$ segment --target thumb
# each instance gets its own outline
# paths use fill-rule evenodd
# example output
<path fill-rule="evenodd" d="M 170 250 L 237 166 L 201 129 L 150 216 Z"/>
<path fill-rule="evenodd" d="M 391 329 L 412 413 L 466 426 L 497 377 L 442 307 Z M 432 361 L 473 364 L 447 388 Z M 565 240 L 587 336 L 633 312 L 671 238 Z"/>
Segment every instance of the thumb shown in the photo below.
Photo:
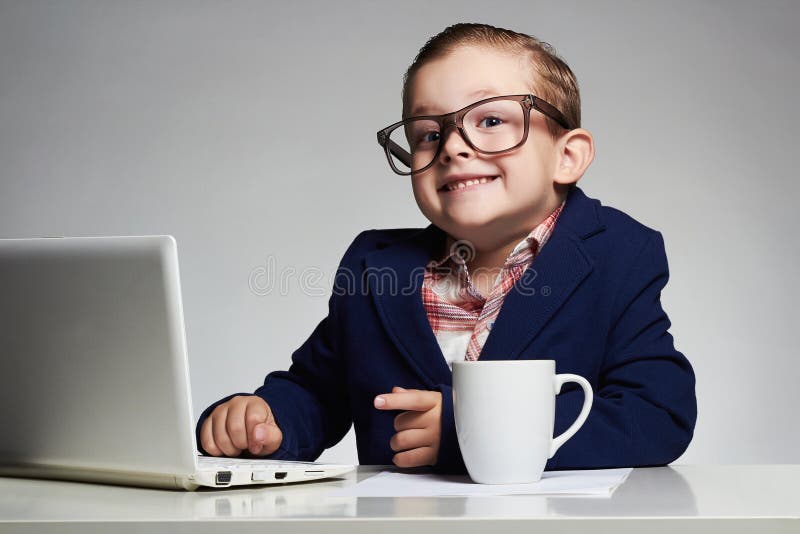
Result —
<path fill-rule="evenodd" d="M 249 449 L 252 454 L 260 456 L 271 454 L 277 450 L 282 442 L 283 434 L 272 418 L 269 421 L 255 425 L 253 428 Z"/>

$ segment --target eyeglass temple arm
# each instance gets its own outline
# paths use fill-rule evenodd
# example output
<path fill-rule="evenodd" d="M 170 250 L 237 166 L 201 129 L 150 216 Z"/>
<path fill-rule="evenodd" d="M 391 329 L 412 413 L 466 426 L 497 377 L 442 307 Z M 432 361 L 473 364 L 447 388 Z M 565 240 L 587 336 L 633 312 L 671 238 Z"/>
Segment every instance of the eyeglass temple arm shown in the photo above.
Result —
<path fill-rule="evenodd" d="M 557 122 L 559 125 L 568 130 L 573 129 L 566 117 L 555 107 L 540 98 L 533 96 L 532 101 L 532 105 L 533 107 Z"/>
<path fill-rule="evenodd" d="M 409 152 L 404 149 L 399 145 L 390 139 L 388 139 L 387 143 L 388 149 L 393 155 L 399 159 L 402 163 L 410 168 L 411 166 L 411 156 Z"/>

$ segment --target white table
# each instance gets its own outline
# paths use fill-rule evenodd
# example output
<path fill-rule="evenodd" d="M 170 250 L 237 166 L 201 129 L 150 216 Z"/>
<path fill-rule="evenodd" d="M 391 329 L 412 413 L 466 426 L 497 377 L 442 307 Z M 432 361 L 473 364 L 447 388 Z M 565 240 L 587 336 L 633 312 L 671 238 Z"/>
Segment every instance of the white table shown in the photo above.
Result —
<path fill-rule="evenodd" d="M 0 478 L 0 534 L 23 532 L 83 533 L 88 532 L 185 532 L 290 533 L 297 532 L 390 533 L 419 534 L 424 532 L 497 534 L 501 532 L 557 533 L 712 533 L 800 533 L 800 465 L 762 465 L 750 466 L 701 465 L 635 469 L 624 484 L 609 498 L 539 496 L 408 498 L 370 498 L 328 497 L 331 489 L 354 483 L 379 471 L 379 467 L 363 466 L 343 479 L 297 485 L 188 492 L 132 488 L 69 482 Z"/>

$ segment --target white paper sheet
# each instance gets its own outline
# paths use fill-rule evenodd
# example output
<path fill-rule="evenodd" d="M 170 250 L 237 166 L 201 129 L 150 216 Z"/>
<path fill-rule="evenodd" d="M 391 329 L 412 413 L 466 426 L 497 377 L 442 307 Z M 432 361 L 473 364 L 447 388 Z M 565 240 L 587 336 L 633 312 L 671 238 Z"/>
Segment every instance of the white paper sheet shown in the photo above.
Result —
<path fill-rule="evenodd" d="M 548 494 L 610 496 L 614 490 L 625 481 L 633 468 L 619 469 L 558 471 L 545 472 L 539 482 L 528 484 L 488 485 L 473 483 L 467 475 L 459 476 L 428 474 L 413 474 L 390 471 L 385 471 L 353 485 L 338 489 L 330 494 L 333 496 L 378 497 L 462 496 L 523 495 Z"/>

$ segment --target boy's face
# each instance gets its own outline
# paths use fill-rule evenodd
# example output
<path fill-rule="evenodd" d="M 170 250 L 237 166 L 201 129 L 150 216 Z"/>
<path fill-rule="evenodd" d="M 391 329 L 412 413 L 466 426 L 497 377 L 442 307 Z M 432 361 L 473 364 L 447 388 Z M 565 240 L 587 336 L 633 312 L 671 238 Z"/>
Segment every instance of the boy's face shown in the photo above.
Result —
<path fill-rule="evenodd" d="M 497 155 L 487 155 L 476 152 L 463 139 L 455 127 L 443 132 L 441 152 L 432 166 L 424 172 L 413 175 L 412 186 L 417 204 L 427 218 L 454 238 L 470 240 L 479 248 L 497 246 L 510 239 L 523 238 L 561 203 L 554 187 L 554 175 L 558 157 L 558 146 L 548 132 L 544 116 L 535 110 L 531 110 L 529 135 L 525 143 L 514 151 Z M 530 86 L 531 72 L 527 58 L 484 47 L 466 46 L 425 64 L 418 71 L 411 82 L 410 116 L 447 113 L 459 109 L 479 100 L 493 96 L 535 93 Z M 464 174 L 498 178 L 456 191 L 441 187 L 455 176 Z"/>

